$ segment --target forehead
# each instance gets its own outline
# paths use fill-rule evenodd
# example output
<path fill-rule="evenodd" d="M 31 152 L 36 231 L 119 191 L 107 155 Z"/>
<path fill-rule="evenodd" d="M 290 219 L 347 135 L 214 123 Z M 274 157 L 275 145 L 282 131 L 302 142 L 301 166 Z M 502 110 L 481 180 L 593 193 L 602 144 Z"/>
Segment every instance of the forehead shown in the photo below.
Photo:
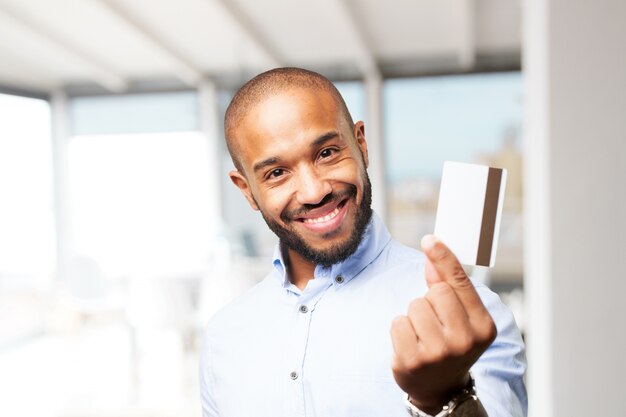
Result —
<path fill-rule="evenodd" d="M 272 94 L 253 104 L 243 116 L 235 129 L 235 135 L 240 151 L 240 159 L 244 166 L 252 164 L 255 159 L 278 155 L 284 152 L 297 150 L 300 146 L 306 146 L 320 135 L 333 131 L 344 132 L 348 124 L 343 115 L 338 104 L 330 92 L 321 89 L 299 88 L 292 88 Z"/>
<path fill-rule="evenodd" d="M 295 122 L 301 128 L 309 127 L 309 125 L 324 123 L 337 123 L 340 115 L 339 108 L 332 95 L 327 90 L 308 88 L 298 88 L 294 87 L 274 93 L 252 105 L 247 113 L 242 119 L 242 125 L 252 125 L 256 129 L 262 129 L 268 132 L 276 132 L 282 129 L 292 128 Z"/>

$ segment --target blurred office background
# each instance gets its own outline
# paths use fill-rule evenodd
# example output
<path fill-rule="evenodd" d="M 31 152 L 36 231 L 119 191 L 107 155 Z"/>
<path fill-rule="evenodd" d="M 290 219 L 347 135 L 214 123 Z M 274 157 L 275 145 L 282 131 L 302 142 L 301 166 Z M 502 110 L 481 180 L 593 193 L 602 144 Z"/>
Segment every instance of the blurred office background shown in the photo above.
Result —
<path fill-rule="evenodd" d="M 511 307 L 528 343 L 530 416 L 626 415 L 626 406 L 619 399 L 626 386 L 625 266 L 626 244 L 626 4 L 622 0 L 587 2 L 528 0 L 465 0 L 413 1 L 324 0 L 315 2 L 263 0 L 0 0 L 0 415 L 56 417 L 127 416 L 200 416 L 196 363 L 202 328 L 215 311 L 265 275 L 276 239 L 227 178 L 232 165 L 223 142 L 221 120 L 232 94 L 251 76 L 275 66 L 300 66 L 316 70 L 335 81 L 356 120 L 365 120 L 376 209 L 397 239 L 416 248 L 422 235 L 433 231 L 442 163 L 446 160 L 482 163 L 509 169 L 496 268 L 468 270 L 476 280 L 486 282 Z"/>

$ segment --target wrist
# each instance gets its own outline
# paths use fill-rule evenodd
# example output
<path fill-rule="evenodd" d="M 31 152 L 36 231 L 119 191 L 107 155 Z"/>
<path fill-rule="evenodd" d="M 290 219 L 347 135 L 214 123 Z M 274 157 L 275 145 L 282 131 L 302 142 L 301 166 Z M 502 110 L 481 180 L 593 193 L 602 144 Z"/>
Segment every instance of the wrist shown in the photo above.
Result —
<path fill-rule="evenodd" d="M 408 396 L 408 401 L 420 409 L 429 414 L 435 415 L 454 397 L 464 389 L 471 388 L 474 384 L 469 372 L 463 378 L 460 383 L 456 384 L 452 387 L 443 392 L 436 394 L 431 394 L 427 396 L 414 396 L 410 394 Z"/>
<path fill-rule="evenodd" d="M 428 402 L 417 403 L 411 396 L 407 396 L 406 403 L 406 408 L 410 416 L 415 417 L 441 417 L 450 416 L 454 410 L 468 408 L 464 406 L 464 402 L 478 404 L 482 410 L 476 394 L 475 384 L 473 378 L 468 373 L 465 385 L 455 391 L 444 400 L 440 401 L 434 398 Z M 468 416 L 486 416 L 486 414 L 469 412 Z M 463 410 L 461 415 L 467 415 Z M 476 408 L 474 405 L 469 408 Z M 474 401 L 465 401 L 470 399 Z"/>

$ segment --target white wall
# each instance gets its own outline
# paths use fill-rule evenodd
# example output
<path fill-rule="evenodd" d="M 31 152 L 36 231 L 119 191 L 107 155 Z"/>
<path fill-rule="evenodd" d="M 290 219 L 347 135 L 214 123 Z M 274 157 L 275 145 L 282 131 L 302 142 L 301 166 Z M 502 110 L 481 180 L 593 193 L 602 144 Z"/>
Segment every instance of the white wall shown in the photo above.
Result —
<path fill-rule="evenodd" d="M 626 309 L 626 3 L 622 0 L 570 1 L 525 0 L 524 57 L 527 109 L 525 169 L 526 191 L 526 293 L 527 299 L 530 408 L 531 417 L 555 416 L 626 415 Z"/>

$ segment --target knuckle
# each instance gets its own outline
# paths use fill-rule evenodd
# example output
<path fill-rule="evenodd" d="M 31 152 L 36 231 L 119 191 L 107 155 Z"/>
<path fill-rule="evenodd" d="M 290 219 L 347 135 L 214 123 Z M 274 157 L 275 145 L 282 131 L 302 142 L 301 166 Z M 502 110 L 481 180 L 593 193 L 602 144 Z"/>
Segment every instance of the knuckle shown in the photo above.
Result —
<path fill-rule="evenodd" d="M 392 355 L 391 367 L 392 371 L 397 372 L 405 371 L 404 370 L 404 364 L 401 358 L 396 354 Z"/>
<path fill-rule="evenodd" d="M 458 287 L 464 288 L 469 288 L 473 287 L 473 284 L 465 272 L 460 264 L 457 264 L 454 268 L 452 272 L 452 280 L 456 285 Z"/>
<path fill-rule="evenodd" d="M 485 344 L 490 344 L 494 341 L 497 336 L 498 331 L 496 326 L 494 322 L 490 316 L 482 322 L 478 332 L 478 337 L 481 342 Z"/>
<path fill-rule="evenodd" d="M 438 298 L 446 297 L 453 294 L 453 290 L 449 284 L 445 282 L 439 282 L 432 285 L 428 292 L 426 293 L 425 298 L 430 301 L 434 301 L 432 300 Z"/>
<path fill-rule="evenodd" d="M 389 332 L 391 339 L 392 343 L 394 347 L 402 343 L 402 339 L 404 341 L 407 328 L 411 327 L 408 317 L 404 316 L 398 316 L 393 319 L 390 327 Z"/>
<path fill-rule="evenodd" d="M 401 315 L 394 317 L 392 320 L 391 326 L 391 330 L 392 334 L 396 331 L 399 330 L 404 327 L 407 319 L 407 317 L 402 315 Z"/>
<path fill-rule="evenodd" d="M 409 315 L 416 315 L 420 313 L 424 308 L 427 301 L 423 298 L 417 298 L 413 300 L 410 302 L 408 310 L 409 311 Z"/>
<path fill-rule="evenodd" d="M 491 319 L 489 320 L 489 324 L 487 327 L 487 331 L 486 338 L 488 339 L 489 343 L 493 342 L 497 336 L 498 332 L 497 328 L 493 320 Z"/>

